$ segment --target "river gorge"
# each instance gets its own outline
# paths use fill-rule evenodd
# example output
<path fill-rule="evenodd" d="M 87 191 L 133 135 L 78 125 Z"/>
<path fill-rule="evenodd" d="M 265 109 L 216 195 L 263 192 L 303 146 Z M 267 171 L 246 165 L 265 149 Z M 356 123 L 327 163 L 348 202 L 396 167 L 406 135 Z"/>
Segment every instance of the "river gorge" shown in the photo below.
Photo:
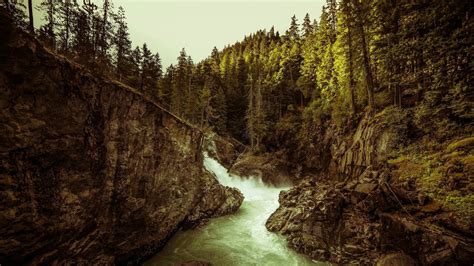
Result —
<path fill-rule="evenodd" d="M 268 231 L 265 226 L 267 219 L 278 207 L 278 197 L 281 190 L 286 190 L 290 187 L 285 185 L 275 186 L 267 185 L 258 177 L 241 177 L 229 174 L 227 169 L 216 160 L 204 153 L 204 165 L 207 171 L 211 172 L 222 185 L 237 188 L 244 194 L 244 200 L 240 208 L 236 213 L 214 219 L 204 226 L 191 230 L 179 231 L 157 255 L 144 264 L 147 265 L 174 265 L 187 261 L 205 261 L 217 265 L 328 265 L 324 263 L 316 262 L 288 248 L 285 237 Z"/>
<path fill-rule="evenodd" d="M 227 112 L 215 113 L 210 105 L 192 114 L 201 119 L 199 123 L 166 106 L 157 96 L 112 74 L 112 69 L 102 73 L 87 61 L 77 61 L 79 53 L 63 55 L 40 40 L 35 33 L 27 30 L 6 9 L 0 9 L 0 265 L 163 265 L 168 266 L 241 265 L 396 265 L 474 265 L 474 180 L 474 141 L 472 123 L 446 117 L 433 128 L 429 124 L 419 124 L 422 117 L 435 112 L 405 94 L 406 106 L 401 106 L 402 96 L 393 105 L 387 94 L 376 96 L 384 101 L 375 106 L 358 103 L 358 111 L 338 122 L 326 114 L 319 113 L 319 99 L 306 106 L 305 100 L 283 105 L 269 98 L 264 104 L 274 102 L 286 112 L 274 112 L 278 119 L 249 129 L 269 130 L 263 141 L 248 141 L 246 104 L 248 93 L 253 93 L 250 107 L 261 105 L 260 86 L 268 83 L 241 72 L 243 91 L 234 93 L 235 101 L 212 96 L 208 86 L 222 85 L 218 64 L 219 50 L 204 62 L 204 69 L 217 73 L 202 75 L 203 88 L 188 97 L 195 100 L 207 95 L 218 102 L 220 107 L 243 108 L 242 115 L 232 114 L 226 124 L 218 119 Z M 245 41 L 239 52 L 236 70 L 250 63 L 257 77 L 261 71 L 252 65 L 263 58 L 255 48 L 266 46 L 247 43 L 268 38 L 264 31 Z M 242 139 L 203 122 L 206 116 L 217 125 L 237 126 Z M 258 55 L 252 64 L 241 53 L 251 51 L 248 56 Z M 286 65 L 278 63 L 274 71 L 284 76 L 286 71 L 275 70 Z M 277 89 L 286 91 L 289 87 L 284 84 Z M 291 38 L 284 38 L 282 43 L 293 42 Z M 191 74 L 200 72 L 193 65 Z M 269 97 L 275 91 L 265 91 Z M 267 119 L 258 115 L 254 119 Z"/>

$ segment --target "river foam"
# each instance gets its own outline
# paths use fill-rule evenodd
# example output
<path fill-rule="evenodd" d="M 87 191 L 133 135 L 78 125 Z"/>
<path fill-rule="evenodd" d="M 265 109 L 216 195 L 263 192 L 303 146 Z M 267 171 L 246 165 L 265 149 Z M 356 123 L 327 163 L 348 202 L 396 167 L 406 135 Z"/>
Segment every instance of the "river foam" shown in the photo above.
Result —
<path fill-rule="evenodd" d="M 281 190 L 288 189 L 288 187 L 277 187 L 265 185 L 259 177 L 241 177 L 229 174 L 226 168 L 214 159 L 204 154 L 204 166 L 206 170 L 214 174 L 222 185 L 238 188 L 244 195 L 245 199 L 239 210 L 234 214 L 213 219 L 205 226 L 196 229 L 178 232 L 167 244 L 165 248 L 144 265 L 174 265 L 188 261 L 205 261 L 217 265 L 323 265 L 323 263 L 316 263 L 288 248 L 284 237 L 266 230 L 265 223 L 268 218 L 278 207 L 278 197 Z"/>

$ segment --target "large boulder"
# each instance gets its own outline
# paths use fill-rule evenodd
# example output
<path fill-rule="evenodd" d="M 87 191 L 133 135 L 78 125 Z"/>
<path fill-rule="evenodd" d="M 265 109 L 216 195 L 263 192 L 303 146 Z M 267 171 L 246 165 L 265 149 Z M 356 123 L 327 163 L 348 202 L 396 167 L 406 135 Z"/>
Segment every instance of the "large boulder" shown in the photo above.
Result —
<path fill-rule="evenodd" d="M 277 155 L 273 154 L 261 154 L 257 155 L 250 153 L 245 153 L 238 157 L 236 161 L 232 165 L 232 167 L 228 170 L 232 174 L 245 177 L 252 176 L 260 178 L 265 183 L 279 186 L 284 185 L 288 185 L 292 183 L 291 176 L 288 170 L 288 165 L 286 161 L 279 159 Z"/>
<path fill-rule="evenodd" d="M 203 192 L 201 200 L 184 222 L 184 226 L 188 228 L 198 226 L 210 218 L 233 213 L 238 210 L 244 199 L 243 195 L 237 188 L 226 187 L 219 184 L 213 174 L 206 172 L 205 174 L 206 186 L 204 186 Z"/>
<path fill-rule="evenodd" d="M 308 255 L 314 260 L 332 261 L 338 263 L 349 263 L 357 261 L 368 261 L 377 254 L 370 254 L 375 249 L 378 232 L 378 226 L 370 221 L 368 217 L 359 214 L 356 208 L 344 209 L 347 196 L 333 185 L 317 184 L 311 182 L 303 182 L 287 192 L 281 192 L 279 201 L 281 206 L 271 215 L 266 224 L 267 230 L 288 235 L 289 246 L 300 252 Z"/>
<path fill-rule="evenodd" d="M 385 254 L 378 259 L 376 265 L 379 266 L 415 266 L 416 262 L 409 256 L 401 252 L 395 252 L 397 253 L 393 253 Z"/>
<path fill-rule="evenodd" d="M 452 233 L 443 228 L 432 225 L 427 226 L 418 222 L 412 218 L 404 215 L 389 213 L 383 213 L 380 217 L 382 227 L 381 234 L 381 249 L 388 250 L 396 249 L 401 250 L 419 260 L 422 265 L 471 265 L 474 261 L 474 243 L 473 239 Z"/>

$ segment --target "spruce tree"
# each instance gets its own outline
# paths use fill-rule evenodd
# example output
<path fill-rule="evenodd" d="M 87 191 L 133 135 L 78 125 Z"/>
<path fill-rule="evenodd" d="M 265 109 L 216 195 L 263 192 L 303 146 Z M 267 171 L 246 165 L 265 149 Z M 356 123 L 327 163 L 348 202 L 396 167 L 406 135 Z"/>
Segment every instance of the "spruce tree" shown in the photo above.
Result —
<path fill-rule="evenodd" d="M 118 9 L 117 15 L 114 18 L 116 26 L 116 30 L 114 35 L 113 42 L 115 49 L 115 71 L 116 77 L 120 80 L 126 79 L 130 76 L 131 60 L 131 43 L 128 31 L 128 27 L 126 21 L 125 12 L 121 5 Z"/>

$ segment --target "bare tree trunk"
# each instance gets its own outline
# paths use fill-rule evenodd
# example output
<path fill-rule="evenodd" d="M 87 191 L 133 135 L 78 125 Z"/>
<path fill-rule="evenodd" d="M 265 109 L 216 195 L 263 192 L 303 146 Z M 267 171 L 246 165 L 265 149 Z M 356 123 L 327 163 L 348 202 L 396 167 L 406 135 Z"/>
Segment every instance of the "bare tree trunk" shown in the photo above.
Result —
<path fill-rule="evenodd" d="M 103 20 L 101 42 L 101 54 L 105 59 L 107 48 L 106 40 L 107 28 L 107 24 L 109 9 L 109 5 L 110 5 L 108 0 L 104 0 L 103 8 L 104 10 L 103 16 Z"/>
<path fill-rule="evenodd" d="M 32 34 L 34 34 L 34 20 L 33 15 L 32 0 L 28 0 L 28 4 L 29 18 L 29 29 Z M 8 6 L 8 2 L 7 0 L 7 4 Z"/>
<path fill-rule="evenodd" d="M 370 109 L 374 108 L 374 83 L 373 76 L 371 68 L 370 63 L 369 53 L 366 41 L 365 32 L 363 26 L 362 17 L 362 13 L 360 4 L 358 0 L 352 0 L 352 2 L 356 8 L 357 24 L 360 36 L 360 44 L 362 49 L 363 55 L 363 64 L 367 91 L 368 97 L 368 104 Z"/>
<path fill-rule="evenodd" d="M 252 79 L 251 83 L 248 100 L 248 106 L 247 125 L 247 129 L 250 141 L 251 146 L 251 150 L 254 151 L 255 143 L 255 136 L 254 125 L 255 121 L 254 106 L 254 93 L 253 91 L 254 83 Z"/>
<path fill-rule="evenodd" d="M 69 44 L 70 26 L 70 8 L 71 2 L 70 0 L 66 0 L 64 3 L 65 7 L 65 32 L 64 43 L 64 47 L 62 47 L 64 53 L 65 52 L 67 55 L 69 52 Z"/>

